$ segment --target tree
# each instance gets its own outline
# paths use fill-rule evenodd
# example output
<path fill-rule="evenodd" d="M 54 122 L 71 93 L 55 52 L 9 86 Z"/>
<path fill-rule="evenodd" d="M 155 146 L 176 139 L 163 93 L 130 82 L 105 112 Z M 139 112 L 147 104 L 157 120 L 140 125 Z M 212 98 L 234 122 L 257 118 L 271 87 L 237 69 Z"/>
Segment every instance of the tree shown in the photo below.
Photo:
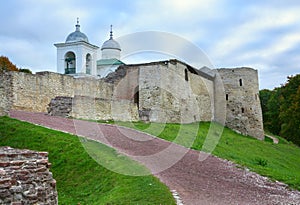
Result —
<path fill-rule="evenodd" d="M 22 68 L 18 69 L 16 65 L 15 65 L 10 61 L 8 57 L 4 56 L 0 56 L 0 72 L 7 71 L 17 71 L 21 72 L 28 73 L 32 74 L 32 71 L 31 70 L 26 68 Z"/>
<path fill-rule="evenodd" d="M 264 89 L 259 91 L 259 95 L 261 104 L 263 116 L 263 121 L 265 122 L 269 122 L 268 116 L 267 115 L 268 109 L 267 105 L 268 107 L 268 102 L 271 96 L 273 91 L 266 89 Z"/>
<path fill-rule="evenodd" d="M 18 71 L 18 68 L 7 58 L 9 57 L 4 56 L 0 56 L 0 71 Z"/>
<path fill-rule="evenodd" d="M 267 90 L 261 90 L 260 95 L 264 120 L 265 129 L 266 128 L 274 134 L 278 134 L 283 137 L 296 144 L 300 145 L 300 74 L 288 77 L 287 83 L 279 88 L 275 88 L 275 89 L 271 91 Z"/>
<path fill-rule="evenodd" d="M 20 67 L 19 72 L 29 73 L 32 74 L 32 71 L 28 69 L 24 68 L 26 69 L 22 68 L 21 68 Z"/>
<path fill-rule="evenodd" d="M 267 111 L 264 115 L 266 116 L 267 121 L 265 122 L 266 128 L 267 128 L 273 133 L 278 135 L 280 133 L 281 127 L 281 123 L 279 119 L 280 109 L 280 108 L 281 89 L 282 88 L 277 88 L 273 90 L 270 96 L 269 100 L 267 104 Z"/>
<path fill-rule="evenodd" d="M 299 106 L 300 100 L 300 75 L 298 75 L 294 76 L 288 77 L 288 81 L 282 88 L 282 94 L 279 119 L 283 122 L 282 123 L 280 134 L 280 135 L 297 144 L 300 145 L 300 104 Z"/>

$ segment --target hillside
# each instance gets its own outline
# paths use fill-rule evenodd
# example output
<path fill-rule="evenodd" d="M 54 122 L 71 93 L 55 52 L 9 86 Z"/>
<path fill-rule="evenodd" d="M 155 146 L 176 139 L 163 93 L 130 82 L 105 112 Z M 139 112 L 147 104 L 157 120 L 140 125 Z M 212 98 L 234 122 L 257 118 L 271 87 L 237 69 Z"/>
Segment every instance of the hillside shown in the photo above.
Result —
<path fill-rule="evenodd" d="M 213 152 L 213 155 L 232 161 L 240 165 L 269 178 L 283 182 L 287 184 L 292 188 L 300 190 L 300 147 L 288 142 L 284 139 L 280 137 L 279 144 L 273 144 L 273 142 L 267 138 L 263 141 L 257 140 L 251 137 L 241 135 L 227 128 L 224 128 L 222 135 L 216 147 Z M 174 141 L 179 135 L 179 129 L 182 136 L 179 138 L 188 140 L 195 137 L 193 144 L 190 148 L 197 150 L 201 150 L 210 127 L 211 123 L 207 122 L 179 125 L 181 124 L 163 124 L 153 123 L 147 124 L 140 122 L 136 123 L 116 122 L 117 124 L 139 130 L 143 131 L 169 141 Z M 179 143 L 183 145 L 186 143 L 184 140 Z M 157 130 L 163 130 L 158 133 Z M 195 132 L 197 135 L 193 136 Z"/>
<path fill-rule="evenodd" d="M 59 204 L 64 204 L 68 205 L 73 204 L 130 204 L 175 204 L 173 197 L 168 188 L 156 178 L 152 176 L 135 177 L 122 175 L 108 170 L 101 166 L 92 159 L 83 148 L 79 138 L 73 135 L 52 130 L 6 117 L 0 117 L 0 146 L 9 146 L 22 149 L 29 149 L 49 152 L 49 160 L 52 164 L 51 171 L 57 182 L 57 187 L 59 198 Z M 103 157 L 109 160 L 117 155 L 120 157 L 114 150 L 102 144 L 90 141 L 88 145 L 100 148 L 98 154 Z M 121 157 L 124 162 L 118 166 L 130 166 L 134 169 L 146 169 L 126 157 Z"/>
<path fill-rule="evenodd" d="M 211 155 L 209 157 L 201 152 L 183 147 L 144 133 L 123 127 L 73 119 L 50 116 L 43 113 L 33 113 L 21 111 L 11 111 L 10 116 L 22 120 L 59 130 L 70 132 L 81 136 L 85 136 L 81 142 L 93 158 L 100 164 L 105 163 L 104 166 L 112 165 L 116 168 L 120 167 L 120 158 L 123 159 L 120 154 L 113 155 L 108 152 L 101 146 L 94 146 L 88 139 L 92 139 L 107 144 L 116 149 L 119 153 L 123 153 L 144 165 L 172 190 L 176 190 L 184 203 L 189 204 L 224 204 L 224 201 L 236 204 L 275 204 L 279 203 L 284 204 L 292 203 L 296 204 L 300 204 L 300 192 L 289 189 L 284 184 L 277 182 L 273 182 L 269 179 L 261 176 L 240 165 L 231 162 Z M 129 125 L 150 131 L 165 135 L 171 139 L 176 137 L 175 142 L 187 146 L 189 141 L 193 140 L 195 149 L 203 142 L 208 130 L 214 137 L 219 125 L 210 123 L 197 123 L 181 125 L 179 124 L 161 124 L 153 123 L 149 124 L 139 123 L 126 123 Z M 253 152 L 257 152 L 263 157 L 263 153 L 256 150 L 253 146 L 259 147 L 264 150 L 267 150 L 262 142 L 251 138 L 244 137 L 240 135 L 231 135 L 232 131 L 225 129 L 218 145 L 222 145 L 226 148 L 222 142 L 222 138 L 227 139 L 224 144 L 228 144 L 232 149 L 226 149 L 226 153 L 233 156 L 240 154 L 240 161 L 249 160 L 258 167 L 268 167 L 271 163 L 264 158 L 257 158 L 253 159 L 251 153 L 247 155 L 247 151 Z M 288 166 L 288 170 L 294 168 L 289 164 L 282 162 Z M 206 160 L 198 160 L 202 156 L 207 156 Z M 141 171 L 135 168 L 141 166 L 133 166 L 134 171 Z M 296 179 L 296 185 L 298 177 L 294 175 L 293 179 Z M 205 139 L 204 145 L 210 140 Z M 207 129 L 212 126 L 217 129 Z M 299 158 L 299 152 L 294 155 Z M 129 162 L 126 168 L 131 167 Z M 195 131 L 196 140 L 193 139 Z M 218 140 L 218 138 L 213 137 L 213 140 Z M 236 154 L 234 148 L 239 151 Z M 296 164 L 295 170 L 299 170 Z M 151 182 L 148 186 L 154 186 Z M 252 140 L 242 140 L 243 138 Z M 247 145 L 251 148 L 247 150 Z M 292 159 L 287 156 L 287 160 Z M 283 176 L 281 172 L 278 176 Z M 180 157 L 184 152 L 184 156 Z M 289 176 L 288 172 L 285 176 Z"/>

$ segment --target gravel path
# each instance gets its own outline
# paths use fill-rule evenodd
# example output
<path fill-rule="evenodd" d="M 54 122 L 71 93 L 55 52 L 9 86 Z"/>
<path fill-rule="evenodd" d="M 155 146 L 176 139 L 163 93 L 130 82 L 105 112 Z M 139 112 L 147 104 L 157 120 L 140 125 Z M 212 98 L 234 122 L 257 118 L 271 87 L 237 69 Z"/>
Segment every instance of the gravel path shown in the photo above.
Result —
<path fill-rule="evenodd" d="M 268 204 L 272 205 L 279 204 L 300 204 L 300 192 L 288 190 L 284 184 L 271 182 L 266 178 L 246 170 L 237 168 L 235 164 L 210 155 L 205 161 L 198 161 L 201 152 L 188 149 L 182 147 L 146 134 L 129 129 L 112 125 L 106 125 L 89 122 L 50 116 L 42 113 L 32 113 L 20 111 L 10 111 L 10 117 L 30 122 L 54 129 L 72 133 L 96 140 L 115 148 L 120 152 L 144 164 L 146 167 L 172 190 L 176 190 L 184 204 L 189 205 L 202 205 L 247 204 Z"/>

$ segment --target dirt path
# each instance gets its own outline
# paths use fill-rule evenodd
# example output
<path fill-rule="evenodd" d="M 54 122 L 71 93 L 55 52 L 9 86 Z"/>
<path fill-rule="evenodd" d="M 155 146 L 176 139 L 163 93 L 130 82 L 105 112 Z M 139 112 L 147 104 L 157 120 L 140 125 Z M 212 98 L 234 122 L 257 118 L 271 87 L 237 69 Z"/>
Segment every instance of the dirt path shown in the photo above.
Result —
<path fill-rule="evenodd" d="M 279 139 L 273 136 L 266 134 L 264 135 L 268 137 L 271 139 L 272 139 L 274 144 L 278 144 L 279 143 Z"/>
<path fill-rule="evenodd" d="M 184 204 L 199 205 L 208 205 L 212 204 L 216 205 L 233 204 L 271 204 L 300 204 L 300 192 L 294 191 L 289 191 L 283 184 L 271 182 L 269 180 L 254 173 L 238 168 L 233 164 L 227 161 L 211 156 L 204 161 L 198 161 L 200 152 L 184 148 L 148 135 L 125 128 L 109 125 L 105 125 L 57 117 L 48 116 L 42 113 L 31 113 L 20 111 L 11 111 L 10 115 L 11 117 L 41 125 L 47 127 L 72 133 L 82 135 L 109 145 L 132 158 L 141 162 L 154 174 L 172 190 L 176 190 L 181 198 Z M 172 160 L 176 160 L 176 163 L 172 166 Z M 184 155 L 181 159 L 177 159 L 181 154 Z"/>

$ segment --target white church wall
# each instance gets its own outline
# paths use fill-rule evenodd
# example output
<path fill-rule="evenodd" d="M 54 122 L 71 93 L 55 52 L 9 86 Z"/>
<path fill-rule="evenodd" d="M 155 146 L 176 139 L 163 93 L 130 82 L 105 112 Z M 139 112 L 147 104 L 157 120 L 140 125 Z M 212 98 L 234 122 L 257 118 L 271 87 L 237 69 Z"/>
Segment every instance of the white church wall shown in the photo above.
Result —
<path fill-rule="evenodd" d="M 120 60 L 120 51 L 116 49 L 103 49 L 102 52 L 102 59 L 115 59 L 113 58 Z"/>

